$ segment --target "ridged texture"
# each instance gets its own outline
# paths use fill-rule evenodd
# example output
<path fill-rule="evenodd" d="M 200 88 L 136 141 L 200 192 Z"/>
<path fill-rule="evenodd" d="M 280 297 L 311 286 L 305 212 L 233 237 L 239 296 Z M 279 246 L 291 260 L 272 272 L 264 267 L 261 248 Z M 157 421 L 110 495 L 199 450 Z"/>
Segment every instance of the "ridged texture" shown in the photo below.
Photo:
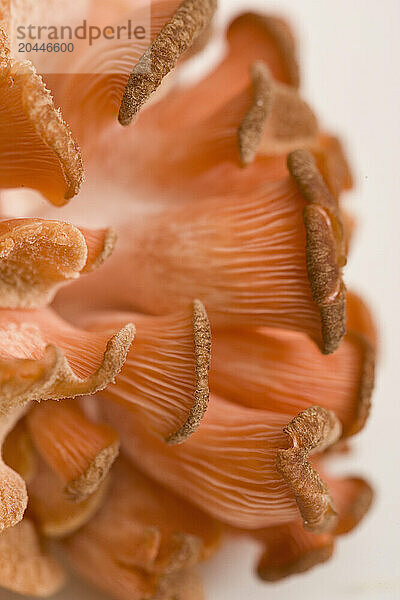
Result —
<path fill-rule="evenodd" d="M 93 493 L 79 502 L 66 498 L 63 482 L 47 467 L 43 461 L 39 458 L 37 472 L 28 486 L 29 502 L 29 510 L 34 519 L 41 534 L 50 538 L 63 538 L 73 534 L 88 522 L 97 512 L 105 500 L 110 483 L 108 479 L 104 480 Z"/>
<path fill-rule="evenodd" d="M 211 344 L 211 334 L 207 314 L 201 302 L 193 301 L 185 311 L 165 317 L 155 317 L 132 313 L 116 313 L 92 314 L 85 326 L 91 330 L 104 330 L 121 326 L 127 319 L 135 323 L 136 331 L 135 342 L 124 366 L 114 385 L 105 389 L 101 396 L 119 402 L 142 418 L 150 429 L 162 437 L 170 444 L 181 443 L 198 428 L 207 408 L 209 395 L 208 378 Z"/>
<path fill-rule="evenodd" d="M 277 17 L 247 13 L 238 16 L 228 27 L 223 55 L 216 67 L 191 86 L 171 73 L 180 61 L 202 47 L 210 31 L 216 0 L 153 0 L 146 2 L 87 0 L 83 11 L 69 2 L 15 0 L 0 0 L 0 101 L 0 188 L 33 188 L 59 207 L 79 191 L 82 176 L 80 152 L 55 105 L 60 105 L 83 150 L 89 177 L 76 208 L 71 202 L 67 213 L 72 222 L 98 223 L 98 231 L 42 218 L 0 221 L 0 446 L 0 585 L 21 593 L 46 596 L 59 590 L 64 575 L 41 549 L 32 523 L 23 518 L 29 492 L 27 514 L 45 537 L 60 538 L 74 568 L 94 585 L 120 600 L 201 600 L 203 591 L 190 569 L 216 550 L 223 529 L 249 537 L 263 545 L 257 573 L 267 582 L 303 572 L 330 558 L 337 536 L 350 532 L 367 513 L 374 498 L 370 485 L 359 477 L 333 478 L 324 471 L 325 460 L 346 450 L 340 437 L 358 433 L 368 418 L 374 375 L 376 332 L 370 313 L 356 296 L 349 294 L 349 315 L 346 323 L 346 290 L 341 276 L 354 227 L 352 218 L 340 215 L 339 197 L 353 182 L 341 142 L 320 128 L 314 113 L 298 92 L 299 75 L 294 38 L 289 26 Z M 44 21 L 55 9 L 64 22 L 77 15 L 104 28 L 131 22 L 146 25 L 144 40 L 122 38 L 109 45 L 105 33 L 93 44 L 77 39 L 73 64 L 66 53 L 34 53 L 38 72 L 49 59 L 55 69 L 45 76 L 54 100 L 29 61 L 22 63 L 11 58 L 5 32 L 15 36 L 11 22 Z M 20 214 L 33 196 L 22 191 L 2 194 L 2 210 Z M 114 225 L 120 236 L 119 248 L 111 257 L 117 234 L 104 224 Z M 209 399 L 211 326 L 214 351 Z M 123 128 L 140 113 L 134 129 Z M 117 459 L 120 437 L 125 456 Z M 38 207 L 42 216 L 53 213 Z"/>
<path fill-rule="evenodd" d="M 0 312 L 0 386 L 1 412 L 5 415 L 16 408 L 24 406 L 31 400 L 60 399 L 93 393 L 107 386 L 121 369 L 134 336 L 134 329 L 132 325 L 127 325 L 115 333 L 91 334 L 73 327 L 61 319 L 49 309 L 38 311 L 8 311 L 4 310 Z"/>
<path fill-rule="evenodd" d="M 257 331 L 235 330 L 215 332 L 213 343 L 213 357 L 210 378 L 212 388 L 216 393 L 249 407 L 272 410 L 276 412 L 295 415 L 300 411 L 317 404 L 333 411 L 341 422 L 344 436 L 352 435 L 362 428 L 368 416 L 374 378 L 374 354 L 363 337 L 354 332 L 348 332 L 338 350 L 332 355 L 326 356 L 304 335 L 271 328 Z"/>
<path fill-rule="evenodd" d="M 60 206 L 78 193 L 83 177 L 83 168 L 79 149 L 60 113 L 54 106 L 51 95 L 31 63 L 14 61 L 9 55 L 8 42 L 4 31 L 0 28 L 0 70 L 1 74 L 0 95 L 2 108 L 0 112 L 0 186 L 4 188 L 30 187 L 39 191 L 51 202 Z"/>
<path fill-rule="evenodd" d="M 307 271 L 305 246 L 306 238 L 302 214 L 306 203 L 289 176 L 277 183 L 267 183 L 253 194 L 244 191 L 231 198 L 208 199 L 196 204 L 187 204 L 139 217 L 128 225 L 122 226 L 119 232 L 121 243 L 110 260 L 103 266 L 101 278 L 94 275 L 91 282 L 92 295 L 88 299 L 89 305 L 114 307 L 133 306 L 147 313 L 166 314 L 181 310 L 195 297 L 204 303 L 212 326 L 268 326 L 303 331 L 322 344 L 320 311 L 312 297 Z M 83 288 L 78 284 L 72 292 L 72 298 L 78 294 L 82 297 Z M 109 285 L 103 286 L 106 278 Z"/>
<path fill-rule="evenodd" d="M 76 502 L 81 502 L 95 492 L 107 475 L 118 453 L 119 448 L 118 435 L 111 427 L 103 424 L 92 423 L 75 402 L 68 401 L 49 402 L 34 406 L 27 416 L 27 422 L 32 439 L 43 460 L 49 465 L 64 485 L 64 493 L 67 498 Z"/>
<path fill-rule="evenodd" d="M 189 504 L 156 485 L 137 471 L 124 460 L 119 460 L 115 469 L 113 486 L 105 503 L 94 519 L 67 541 L 66 545 L 69 558 L 78 571 L 83 573 L 98 585 L 118 598 L 172 598 L 177 597 L 192 600 L 193 596 L 180 584 L 177 590 L 173 589 L 172 582 L 185 577 L 185 571 L 211 554 L 217 546 L 220 532 L 217 524 Z M 94 564 L 102 567 L 95 578 Z"/>
<path fill-rule="evenodd" d="M 288 439 L 282 430 L 289 417 L 271 412 L 245 408 L 211 394 L 209 407 L 199 430 L 180 446 L 167 446 L 150 433 L 137 418 L 122 407 L 112 406 L 108 402 L 103 402 L 103 409 L 110 423 L 119 431 L 122 445 L 131 460 L 152 477 L 183 496 L 218 519 L 236 527 L 255 529 L 289 521 L 297 518 L 298 510 L 294 496 L 287 484 L 276 469 L 277 454 L 280 449 L 288 447 Z"/>

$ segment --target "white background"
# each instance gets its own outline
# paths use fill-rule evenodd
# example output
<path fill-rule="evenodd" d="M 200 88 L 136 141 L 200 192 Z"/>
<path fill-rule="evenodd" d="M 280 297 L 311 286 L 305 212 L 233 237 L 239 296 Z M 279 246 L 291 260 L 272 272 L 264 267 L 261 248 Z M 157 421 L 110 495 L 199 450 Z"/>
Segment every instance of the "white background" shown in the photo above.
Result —
<path fill-rule="evenodd" d="M 356 438 L 354 454 L 337 465 L 336 472 L 360 473 L 369 478 L 376 490 L 377 498 L 372 512 L 359 529 L 339 543 L 333 560 L 305 575 L 275 585 L 258 583 L 252 572 L 258 549 L 251 543 L 227 543 L 219 556 L 203 568 L 208 600 L 395 600 L 400 598 L 400 444 L 398 439 L 400 423 L 400 311 L 399 307 L 400 277 L 400 182 L 398 162 L 400 158 L 400 76 L 399 53 L 400 2 L 396 0 L 298 0 L 262 1 L 220 0 L 220 23 L 240 9 L 257 8 L 286 15 L 295 27 L 300 44 L 304 94 L 316 110 L 325 126 L 343 136 L 356 173 L 357 188 L 342 201 L 359 216 L 359 223 L 346 276 L 347 284 L 367 296 L 377 315 L 381 338 L 381 354 L 372 416 L 366 430 Z M 71 588 L 56 597 L 60 600 L 103 599 L 102 595 L 74 582 Z M 11 594 L 0 592 L 1 600 L 18 598 Z"/>

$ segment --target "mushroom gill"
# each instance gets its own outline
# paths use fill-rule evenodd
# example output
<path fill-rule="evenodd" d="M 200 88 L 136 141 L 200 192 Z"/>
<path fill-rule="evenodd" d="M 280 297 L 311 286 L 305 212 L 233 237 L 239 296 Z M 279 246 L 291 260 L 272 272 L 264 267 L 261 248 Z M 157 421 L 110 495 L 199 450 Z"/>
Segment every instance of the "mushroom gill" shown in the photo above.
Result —
<path fill-rule="evenodd" d="M 77 534 L 76 538 L 85 533 L 92 533 L 106 550 L 112 554 L 115 560 L 126 565 L 134 566 L 153 573 L 161 574 L 185 569 L 211 555 L 219 543 L 221 526 L 210 517 L 198 510 L 193 505 L 178 497 L 156 483 L 134 468 L 126 459 L 121 457 L 117 461 L 112 475 L 113 482 L 104 504 L 94 519 L 87 523 L 83 531 Z"/>
<path fill-rule="evenodd" d="M 36 524 L 40 533 L 48 538 L 59 539 L 71 535 L 85 525 L 97 512 L 104 502 L 109 486 L 110 480 L 106 479 L 101 482 L 94 492 L 79 502 L 67 498 L 65 494 L 65 487 L 63 483 L 46 464 L 43 460 L 39 458 L 37 471 L 32 481 L 28 484 L 29 504 L 28 513 Z"/>
<path fill-rule="evenodd" d="M 314 449 L 320 449 L 335 442 L 340 435 L 340 423 L 332 413 L 319 407 L 308 409 L 294 418 L 313 434 L 313 440 L 301 439 L 298 455 L 291 448 L 290 437 L 286 435 L 284 429 L 290 417 L 270 411 L 253 409 L 241 406 L 212 394 L 209 407 L 200 428 L 184 444 L 177 446 L 167 446 L 143 426 L 142 422 L 123 407 L 103 402 L 102 407 L 108 421 L 119 431 L 122 447 L 134 463 L 155 479 L 222 521 L 236 527 L 254 529 L 287 522 L 297 518 L 299 508 L 305 521 L 315 529 L 334 524 L 329 492 L 321 479 L 308 460 L 308 454 Z M 307 473 L 309 485 L 301 491 L 298 483 Z"/>
<path fill-rule="evenodd" d="M 322 355 L 312 342 L 303 334 L 271 328 L 255 331 L 243 329 L 214 331 L 212 365 L 210 375 L 211 388 L 216 393 L 246 406 L 294 415 L 300 411 L 317 404 L 334 411 L 341 422 L 344 436 L 353 435 L 362 429 L 368 416 L 374 378 L 374 353 L 371 346 L 361 333 L 349 330 L 337 351 L 329 356 Z"/>
<path fill-rule="evenodd" d="M 69 400 L 65 400 L 57 402 L 51 401 L 33 406 L 26 418 L 30 434 L 37 451 L 63 484 L 63 490 L 67 499 L 77 502 L 81 502 L 96 491 L 107 475 L 119 451 L 118 435 L 112 428 L 104 424 L 91 422 L 76 402 Z"/>
<path fill-rule="evenodd" d="M 91 331 L 117 329 L 128 320 L 134 323 L 136 328 L 135 342 L 120 373 L 116 378 L 115 384 L 106 388 L 102 393 L 103 398 L 121 403 L 127 408 L 144 419 L 147 426 L 171 444 L 181 443 L 197 429 L 207 408 L 209 392 L 208 385 L 208 374 L 210 359 L 211 335 L 207 314 L 201 302 L 195 300 L 184 310 L 175 314 L 157 317 L 135 313 L 92 313 L 84 322 L 85 328 Z"/>
<path fill-rule="evenodd" d="M 98 140 L 108 136 L 108 130 L 116 126 L 117 122 L 125 126 L 129 124 L 161 85 L 165 77 L 173 70 L 180 59 L 210 23 L 216 7 L 216 0 L 152 0 L 148 3 L 138 3 L 132 8 L 131 3 L 122 2 L 112 10 L 106 2 L 91 1 L 86 4 L 86 17 L 102 30 L 107 26 L 119 31 L 118 37 L 110 42 L 101 38 L 94 45 L 80 44 L 74 55 L 78 54 L 77 71 L 72 73 L 64 64 L 65 58 L 60 58 L 50 74 L 46 75 L 46 80 L 53 90 L 57 101 L 61 106 L 83 149 L 85 157 L 95 155 Z M 127 21 L 141 27 L 141 36 L 134 36 L 128 32 Z"/>
<path fill-rule="evenodd" d="M 25 405 L 31 400 L 58 399 L 93 393 L 107 386 L 121 369 L 134 336 L 134 328 L 129 323 L 114 333 L 89 333 L 73 327 L 59 317 L 50 308 L 34 311 L 0 311 L 0 389 L 1 411 L 4 415 Z"/>
<path fill-rule="evenodd" d="M 200 175 L 204 176 L 208 171 L 226 163 L 239 166 L 245 166 L 252 163 L 258 154 L 269 156 L 281 156 L 300 147 L 311 147 L 317 143 L 318 126 L 316 118 L 311 109 L 294 88 L 274 81 L 266 65 L 259 61 L 250 65 L 251 79 L 249 84 L 230 96 L 222 106 L 199 121 L 193 120 L 190 127 L 184 128 L 177 131 L 169 130 L 163 135 L 159 133 L 155 137 L 155 141 L 147 150 L 154 174 L 160 178 L 160 184 L 167 184 L 177 187 L 184 178 L 195 177 L 194 188 L 197 183 Z M 138 136 L 145 134 L 154 124 L 145 120 L 145 114 L 142 124 L 138 124 Z M 146 151 L 144 154 L 142 161 L 146 163 Z M 160 162 L 160 155 L 165 158 Z"/>
<path fill-rule="evenodd" d="M 171 600 L 175 598 L 182 600 L 204 600 L 202 585 L 197 575 L 189 570 L 165 575 L 158 577 L 139 568 L 128 566 L 118 562 L 98 544 L 96 539 L 89 534 L 83 534 L 78 538 L 73 537 L 68 543 L 67 547 L 69 560 L 76 572 L 96 587 L 102 590 L 118 600 Z"/>
<path fill-rule="evenodd" d="M 52 203 L 60 206 L 78 193 L 83 177 L 83 168 L 79 149 L 60 113 L 54 106 L 52 97 L 31 63 L 18 61 L 11 58 L 6 35 L 3 29 L 0 29 L 0 175 L 0 188 L 17 188 L 22 186 L 37 190 Z"/>
<path fill-rule="evenodd" d="M 317 534 L 306 531 L 300 520 L 295 521 L 279 526 L 272 527 L 253 532 L 251 535 L 263 544 L 263 553 L 258 561 L 257 574 L 264 581 L 277 581 L 287 577 L 307 571 L 316 566 L 329 560 L 333 554 L 337 538 L 353 530 L 366 515 L 372 503 L 373 493 L 371 488 L 367 482 L 359 478 L 348 477 L 340 479 L 329 479 L 329 486 L 337 514 L 337 523 L 334 529 L 329 532 Z"/>
<path fill-rule="evenodd" d="M 121 599 L 168 598 L 177 597 L 190 600 L 196 597 L 183 585 L 186 571 L 214 552 L 219 542 L 220 525 L 188 503 L 159 486 L 135 469 L 124 459 L 118 459 L 113 474 L 113 485 L 103 506 L 93 519 L 65 543 L 68 556 L 73 566 L 85 577 L 116 597 Z M 180 582 L 175 591 L 176 596 L 171 588 L 173 580 Z"/>
<path fill-rule="evenodd" d="M 269 326 L 305 332 L 316 341 L 324 353 L 331 353 L 338 347 L 345 331 L 345 289 L 342 279 L 342 268 L 345 262 L 342 226 L 339 209 L 317 169 L 312 155 L 305 151 L 297 151 L 289 155 L 288 162 L 292 176 L 261 185 L 255 190 L 241 189 L 240 193 L 167 207 L 141 213 L 136 219 L 119 227 L 120 246 L 103 268 L 100 276 L 93 275 L 87 285 L 93 292 L 87 299 L 89 307 L 133 307 L 147 313 L 166 314 L 179 310 L 197 297 L 205 304 L 212 326 Z M 65 310 L 84 294 L 85 287 L 78 284 L 71 287 L 60 299 L 60 308 Z M 312 186 L 306 185 L 311 178 Z"/>
<path fill-rule="evenodd" d="M 314 113 L 295 88 L 273 79 L 266 63 L 259 60 L 249 64 L 250 81 L 246 81 L 236 90 L 230 88 L 220 105 L 197 117 L 197 103 L 186 108 L 188 124 L 182 127 L 182 110 L 177 110 L 173 115 L 169 96 L 143 111 L 136 125 L 134 138 L 126 131 L 114 129 L 97 148 L 96 160 L 90 160 L 88 165 L 93 177 L 101 170 L 102 176 L 112 179 L 117 169 L 126 187 L 134 186 L 151 201 L 155 194 L 162 199 L 187 201 L 188 194 L 201 198 L 226 196 L 226 180 L 230 181 L 230 191 L 255 189 L 267 181 L 275 181 L 287 177 L 286 154 L 300 148 L 306 148 L 314 154 L 325 183 L 336 200 L 341 190 L 350 186 L 350 171 L 343 151 L 337 139 L 320 131 Z M 122 146 L 125 150 L 122 154 L 109 152 L 109 143 Z M 217 85 L 210 93 L 213 99 L 219 93 Z M 163 118 L 164 105 L 171 114 Z M 184 96 L 185 92 L 181 90 L 176 94 Z"/>
<path fill-rule="evenodd" d="M 191 122 L 187 127 L 173 128 L 164 128 L 156 121 L 159 108 L 167 99 L 144 111 L 136 126 L 134 140 L 127 132 L 114 130 L 105 144 L 98 149 L 97 160 L 90 161 L 89 168 L 95 172 L 100 169 L 111 177 L 117 167 L 128 184 L 142 187 L 147 195 L 153 190 L 163 197 L 185 199 L 185 195 L 196 193 L 196 197 L 226 195 L 226 188 L 223 184 L 228 176 L 234 187 L 241 185 L 244 190 L 252 180 L 252 169 L 245 174 L 242 167 L 251 165 L 258 155 L 266 157 L 259 181 L 275 180 L 287 176 L 286 153 L 301 147 L 316 148 L 323 159 L 331 150 L 330 146 L 321 144 L 316 117 L 309 106 L 302 98 L 297 90 L 287 85 L 274 81 L 266 65 L 261 60 L 250 65 L 251 78 L 249 83 L 227 97 L 224 103 L 197 121 L 195 110 L 190 112 Z M 110 139 L 124 147 L 124 155 L 109 153 L 108 146 Z M 327 173 L 330 177 L 331 163 L 326 166 Z M 173 119 L 180 121 L 181 116 L 178 112 Z M 151 180 L 147 177 L 150 169 L 152 174 Z"/>
<path fill-rule="evenodd" d="M 44 596 L 57 592 L 63 583 L 63 571 L 45 552 L 46 537 L 66 553 L 72 566 L 91 583 L 120 600 L 201 600 L 203 591 L 192 569 L 214 553 L 225 530 L 258 540 L 263 548 L 257 572 L 267 582 L 307 570 L 331 557 L 337 537 L 352 530 L 369 510 L 373 495 L 369 484 L 359 477 L 335 477 L 325 470 L 326 462 L 342 451 L 347 438 L 361 430 L 369 414 L 378 332 L 367 307 L 357 295 L 347 292 L 342 278 L 354 224 L 342 207 L 342 193 L 353 186 L 350 168 L 341 141 L 322 128 L 300 90 L 295 40 L 288 24 L 275 16 L 241 13 L 227 29 L 224 53 L 217 65 L 192 85 L 172 72 L 207 41 L 217 0 L 88 0 L 82 4 L 49 0 L 0 0 L 0 188 L 3 214 L 16 214 L 26 199 L 22 188 L 37 190 L 54 205 L 28 203 L 32 218 L 0 218 L 0 585 L 22 594 Z M 95 43 L 76 36 L 73 56 L 65 52 L 30 52 L 34 64 L 13 56 L 15 24 L 50 18 L 56 11 L 68 27 L 70 16 L 103 29 Z M 62 214 L 85 227 L 48 219 L 80 189 L 83 173 L 80 151 L 61 115 L 61 109 L 82 149 L 89 183 Z M 127 21 L 146 29 L 141 39 L 127 34 Z M 109 29 L 126 32 L 110 43 Z"/>

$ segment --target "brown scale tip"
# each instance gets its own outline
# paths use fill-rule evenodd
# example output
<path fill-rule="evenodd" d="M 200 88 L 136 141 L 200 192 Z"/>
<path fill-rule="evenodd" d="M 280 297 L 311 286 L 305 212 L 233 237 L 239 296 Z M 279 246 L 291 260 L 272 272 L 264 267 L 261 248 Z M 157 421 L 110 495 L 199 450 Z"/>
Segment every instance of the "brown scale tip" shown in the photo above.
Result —
<path fill-rule="evenodd" d="M 338 207 L 316 165 L 315 160 L 311 153 L 306 150 L 296 150 L 288 155 L 287 163 L 289 171 L 303 197 L 307 203 L 303 215 L 306 232 L 306 258 L 308 275 L 313 298 L 319 308 L 321 316 L 322 350 L 323 354 L 329 354 L 335 351 L 339 345 L 346 331 L 345 323 L 346 309 L 346 289 L 342 279 L 342 268 L 346 263 L 345 248 L 343 228 Z"/>
<path fill-rule="evenodd" d="M 355 341 L 358 345 L 362 354 L 362 367 L 358 395 L 358 401 L 354 419 L 350 426 L 344 429 L 343 433 L 343 437 L 350 437 L 362 430 L 369 416 L 371 407 L 371 399 L 374 387 L 375 379 L 375 364 L 376 354 L 373 348 L 363 335 L 351 331 L 347 333 L 347 337 Z"/>
<path fill-rule="evenodd" d="M 18 108 L 19 114 L 13 118 L 18 119 L 18 126 L 26 120 L 26 138 L 22 140 L 26 146 L 40 142 L 45 147 L 49 148 L 56 157 L 64 179 L 64 189 L 62 193 L 49 193 L 48 199 L 54 204 L 59 205 L 65 204 L 68 200 L 78 193 L 84 177 L 82 160 L 80 150 L 60 112 L 54 105 L 52 96 L 32 64 L 28 61 L 14 61 L 10 56 L 9 43 L 5 31 L 0 28 L 0 68 L 2 72 L 2 83 L 9 81 L 13 82 L 18 93 Z M 41 188 L 42 193 L 46 194 L 46 190 Z"/>
<path fill-rule="evenodd" d="M 97 454 L 97 455 L 85 472 L 76 479 L 68 483 L 64 490 L 65 495 L 70 501 L 79 502 L 87 498 L 96 491 L 109 472 L 111 467 L 119 453 L 119 441 L 117 440 Z"/>
<path fill-rule="evenodd" d="M 66 188 L 64 196 L 66 202 L 78 193 L 84 178 L 83 164 L 80 150 L 72 135 L 68 126 L 63 119 L 60 111 L 54 107 L 52 96 L 45 86 L 41 77 L 37 75 L 32 66 L 31 79 L 27 81 L 23 100 L 28 116 L 44 143 L 54 150 L 60 162 L 66 183 Z"/>
<path fill-rule="evenodd" d="M 92 422 L 74 401 L 54 402 L 36 403 L 31 409 L 27 416 L 27 424 L 31 437 L 36 449 L 45 462 L 63 483 L 65 487 L 64 491 L 66 498 L 72 501 L 81 502 L 94 493 L 108 473 L 118 453 L 119 447 L 117 433 L 107 425 Z"/>
<path fill-rule="evenodd" d="M 238 130 L 238 138 L 240 157 L 243 165 L 251 164 L 255 158 L 264 132 L 266 121 L 271 109 L 273 100 L 273 92 L 272 81 L 267 67 L 263 62 L 259 61 L 252 65 L 251 71 L 253 90 L 253 94 L 252 103 L 241 124 Z"/>
<path fill-rule="evenodd" d="M 109 487 L 109 477 L 103 481 L 94 493 L 80 503 L 70 501 L 65 498 L 63 482 L 39 459 L 38 472 L 28 487 L 29 499 L 29 510 L 33 515 L 40 532 L 47 537 L 54 538 L 61 538 L 71 535 L 86 524 L 95 515 L 102 505 Z"/>
<path fill-rule="evenodd" d="M 44 400 L 51 399 L 56 400 L 78 396 L 92 394 L 103 389 L 114 380 L 115 376 L 119 373 L 126 359 L 127 354 L 134 337 L 135 329 L 132 324 L 128 324 L 111 337 L 107 344 L 102 363 L 94 373 L 83 380 L 75 374 L 61 350 L 53 345 L 47 345 L 43 358 L 39 359 L 20 359 L 0 360 L 0 390 L 1 408 L 0 413 L 5 413 L 14 408 L 23 406 L 31 400 Z"/>
<path fill-rule="evenodd" d="M 187 419 L 185 423 L 174 433 L 168 436 L 167 441 L 168 444 L 176 444 L 181 443 L 197 430 L 203 418 L 208 406 L 209 396 L 209 389 L 208 378 L 211 356 L 211 332 L 209 320 L 204 305 L 198 300 L 193 301 L 193 325 L 196 378 L 196 387 L 194 395 L 194 401 Z"/>
<path fill-rule="evenodd" d="M 290 27 L 287 22 L 279 17 L 254 13 L 244 13 L 235 19 L 228 28 L 231 29 L 236 25 L 246 21 L 254 24 L 261 28 L 265 33 L 274 43 L 278 51 L 285 66 L 285 82 L 294 87 L 298 88 L 300 84 L 300 72 L 297 57 L 295 40 Z"/>
<path fill-rule="evenodd" d="M 316 533 L 325 531 L 334 526 L 336 514 L 327 486 L 309 462 L 308 457 L 312 452 L 322 451 L 337 441 L 341 434 L 341 425 L 334 413 L 317 405 L 307 409 L 296 416 L 283 430 L 289 437 L 294 447 L 283 450 L 277 452 L 276 468 L 286 481 L 294 494 L 299 509 L 302 516 L 305 529 Z"/>
<path fill-rule="evenodd" d="M 193 43 L 198 36 L 209 23 L 215 11 L 217 4 L 217 0 L 184 0 L 180 5 L 170 20 L 163 28 L 159 34 L 139 60 L 129 77 L 121 103 L 118 117 L 121 125 L 128 126 L 151 95 L 159 86 L 166 75 L 175 67 L 178 60 L 181 56 Z"/>

